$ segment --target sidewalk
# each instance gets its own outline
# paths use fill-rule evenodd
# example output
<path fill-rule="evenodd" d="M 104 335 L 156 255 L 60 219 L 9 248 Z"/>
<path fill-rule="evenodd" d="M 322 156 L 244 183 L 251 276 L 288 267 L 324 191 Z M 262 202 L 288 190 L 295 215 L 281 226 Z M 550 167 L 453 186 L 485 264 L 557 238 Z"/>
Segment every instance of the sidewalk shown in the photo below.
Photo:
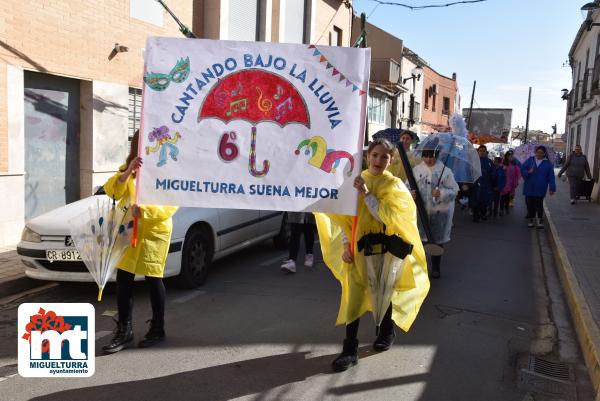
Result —
<path fill-rule="evenodd" d="M 40 282 L 26 277 L 24 272 L 25 267 L 18 257 L 16 250 L 16 246 L 12 247 L 0 247 L 0 299 L 35 287 L 40 285 Z"/>
<path fill-rule="evenodd" d="M 600 401 L 600 205 L 586 200 L 580 200 L 574 205 L 570 204 L 568 183 L 557 179 L 557 193 L 553 196 L 546 196 L 545 211 L 549 228 L 549 232 L 561 278 L 576 330 L 589 373 L 597 394 L 596 400 Z"/>

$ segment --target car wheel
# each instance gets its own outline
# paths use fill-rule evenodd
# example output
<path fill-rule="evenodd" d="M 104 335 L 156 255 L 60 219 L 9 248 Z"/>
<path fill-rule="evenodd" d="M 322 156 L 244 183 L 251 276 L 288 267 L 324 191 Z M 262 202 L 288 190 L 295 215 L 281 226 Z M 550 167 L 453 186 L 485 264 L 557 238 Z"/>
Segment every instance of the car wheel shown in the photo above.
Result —
<path fill-rule="evenodd" d="M 273 241 L 276 248 L 283 250 L 288 249 L 290 241 L 291 233 L 290 225 L 288 223 L 288 217 L 287 213 L 284 213 L 281 224 L 280 230 L 278 234 L 274 238 L 273 236 Z"/>
<path fill-rule="evenodd" d="M 196 288 L 202 285 L 206 280 L 208 273 L 213 251 L 212 242 L 209 235 L 206 230 L 201 227 L 192 227 L 188 232 L 185 239 L 182 254 L 181 271 L 178 277 L 178 282 L 183 286 L 187 288 Z"/>

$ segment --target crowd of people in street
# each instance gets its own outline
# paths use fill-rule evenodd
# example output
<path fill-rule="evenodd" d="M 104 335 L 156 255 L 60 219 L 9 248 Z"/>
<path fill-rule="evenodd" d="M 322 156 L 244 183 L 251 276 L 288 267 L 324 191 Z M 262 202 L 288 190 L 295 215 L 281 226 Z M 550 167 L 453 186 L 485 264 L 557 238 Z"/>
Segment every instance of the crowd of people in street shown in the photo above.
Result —
<path fill-rule="evenodd" d="M 416 149 L 410 149 L 419 139 L 416 134 L 408 130 L 392 130 L 375 136 L 366 150 L 366 169 L 353 181 L 358 197 L 358 213 L 356 217 L 326 213 L 288 212 L 287 222 L 290 228 L 289 256 L 281 263 L 281 271 L 295 274 L 302 238 L 304 243 L 304 267 L 311 268 L 316 264 L 313 250 L 317 231 L 324 262 L 342 286 L 337 323 L 347 326 L 341 354 L 332 362 L 333 371 L 343 371 L 358 363 L 358 332 L 360 317 L 370 310 L 378 327 L 373 349 L 378 352 L 388 351 L 395 339 L 395 325 L 406 331 L 411 327 L 430 288 L 429 278 L 440 279 L 442 252 L 451 239 L 455 206 L 468 207 L 474 223 L 509 215 L 521 180 L 529 227 L 543 228 L 543 201 L 547 194 L 553 195 L 556 190 L 554 163 L 550 161 L 546 147 L 541 145 L 535 147 L 535 152 L 521 164 L 512 150 L 490 160 L 485 144 L 477 148 L 479 176 L 472 182 L 464 182 L 465 165 L 448 169 L 448 154 L 440 161 L 441 140 L 437 136 Z M 136 131 L 126 162 L 104 186 L 106 193 L 141 221 L 140 246 L 129 248 L 117 266 L 117 295 L 118 319 L 114 337 L 103 348 L 104 353 L 114 353 L 133 345 L 132 313 L 133 309 L 132 285 L 136 274 L 144 276 L 149 289 L 152 311 L 149 331 L 138 346 L 149 347 L 166 339 L 164 326 L 165 288 L 162 280 L 176 207 L 135 204 L 135 176 L 143 161 L 136 154 L 138 135 Z M 583 176 L 591 177 L 588 161 L 578 144 L 558 173 L 559 179 L 566 172 L 569 181 L 571 205 L 581 193 Z M 429 269 L 426 257 L 426 248 L 430 258 Z M 385 138 L 390 133 L 395 140 L 391 141 Z"/>

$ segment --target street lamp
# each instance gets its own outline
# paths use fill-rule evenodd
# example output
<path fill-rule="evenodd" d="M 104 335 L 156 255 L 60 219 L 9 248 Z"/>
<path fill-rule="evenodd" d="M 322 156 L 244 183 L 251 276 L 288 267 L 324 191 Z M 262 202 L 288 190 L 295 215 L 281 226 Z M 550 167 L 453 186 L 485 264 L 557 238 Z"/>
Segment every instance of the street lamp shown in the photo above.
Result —
<path fill-rule="evenodd" d="M 415 98 L 414 94 L 415 90 L 415 80 L 420 80 L 420 79 L 424 72 L 423 68 L 419 66 L 416 67 L 411 70 L 411 76 L 402 80 L 405 85 L 408 80 L 412 80 L 412 91 L 410 95 L 409 112 L 408 127 L 410 128 L 415 123 L 414 116 L 414 108 Z"/>
<path fill-rule="evenodd" d="M 567 100 L 568 99 L 569 91 L 568 89 L 562 89 L 561 92 L 561 97 L 563 100 Z"/>
<path fill-rule="evenodd" d="M 410 77 L 403 79 L 403 84 L 406 84 L 407 81 L 412 79 L 413 81 L 413 91 L 414 89 L 414 79 L 419 80 L 423 73 L 423 68 L 419 66 L 416 66 L 411 72 L 411 77 Z"/>

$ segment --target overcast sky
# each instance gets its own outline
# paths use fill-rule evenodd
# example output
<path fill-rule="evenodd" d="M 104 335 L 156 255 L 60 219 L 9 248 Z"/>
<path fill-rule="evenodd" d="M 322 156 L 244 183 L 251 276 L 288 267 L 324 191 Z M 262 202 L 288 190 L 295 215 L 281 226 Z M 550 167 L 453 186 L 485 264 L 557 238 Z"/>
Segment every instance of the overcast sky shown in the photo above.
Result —
<path fill-rule="evenodd" d="M 480 3 L 462 4 L 441 8 L 416 11 L 393 5 L 378 5 L 374 0 L 353 0 L 355 13 L 367 12 L 369 22 L 402 39 L 405 45 L 418 54 L 440 73 L 449 77 L 456 71 L 462 101 L 461 108 L 468 108 L 474 79 L 477 81 L 474 107 L 489 108 L 513 108 L 512 126 L 525 126 L 528 88 L 533 87 L 529 129 L 550 132 L 553 124 L 558 122 L 558 133 L 564 132 L 566 104 L 561 98 L 561 88 L 571 88 L 571 70 L 567 63 L 569 49 L 583 19 L 580 9 L 586 0 L 489 0 Z M 401 2 L 412 6 L 449 3 L 457 0 L 401 0 Z"/>

